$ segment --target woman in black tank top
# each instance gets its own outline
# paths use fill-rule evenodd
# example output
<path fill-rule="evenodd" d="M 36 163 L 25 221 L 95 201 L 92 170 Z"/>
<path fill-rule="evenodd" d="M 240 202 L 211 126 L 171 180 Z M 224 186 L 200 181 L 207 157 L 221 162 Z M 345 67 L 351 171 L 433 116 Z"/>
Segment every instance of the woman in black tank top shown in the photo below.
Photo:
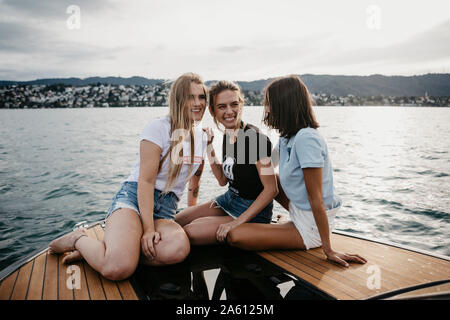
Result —
<path fill-rule="evenodd" d="M 250 124 L 246 124 L 241 121 L 243 99 L 240 88 L 234 82 L 220 81 L 212 86 L 209 93 L 210 101 L 209 110 L 217 126 L 222 125 L 225 129 L 223 139 L 221 163 L 217 160 L 212 143 L 214 136 L 212 129 L 204 129 L 208 136 L 208 157 L 211 168 L 220 186 L 228 185 L 228 191 L 215 199 L 203 204 L 186 208 L 175 216 L 175 220 L 184 228 L 192 245 L 201 245 L 225 242 L 230 231 L 242 224 L 250 222 L 261 223 L 270 223 L 272 218 L 273 199 L 278 193 L 276 178 L 271 160 L 271 153 L 272 145 L 269 138 L 260 132 L 258 128 Z"/>

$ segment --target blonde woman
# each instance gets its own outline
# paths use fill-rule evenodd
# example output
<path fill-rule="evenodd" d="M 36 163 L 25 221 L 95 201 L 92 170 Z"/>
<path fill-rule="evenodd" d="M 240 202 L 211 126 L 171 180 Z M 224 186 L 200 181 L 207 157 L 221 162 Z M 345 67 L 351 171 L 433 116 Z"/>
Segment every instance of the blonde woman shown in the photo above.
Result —
<path fill-rule="evenodd" d="M 241 119 L 243 104 L 243 97 L 239 87 L 233 82 L 221 81 L 211 86 L 209 93 L 209 109 L 215 123 L 225 128 L 223 139 L 221 162 L 216 159 L 212 142 L 214 138 L 213 132 L 210 128 L 205 130 L 208 136 L 208 159 L 212 170 L 220 186 L 228 185 L 228 191 L 211 201 L 197 206 L 187 208 L 176 215 L 176 221 L 183 227 L 193 245 L 205 245 L 225 242 L 230 231 L 238 226 L 252 222 L 251 224 L 269 224 L 272 217 L 273 199 L 278 193 L 276 178 L 271 162 L 271 143 L 268 137 L 261 133 L 258 128 L 250 124 L 243 123 Z"/>
<path fill-rule="evenodd" d="M 107 278 L 113 280 L 119 280 L 127 278 L 133 274 L 139 262 L 150 265 L 165 265 L 178 263 L 185 259 L 190 250 L 189 240 L 183 229 L 174 220 L 178 202 L 188 181 L 190 192 L 188 196 L 188 205 L 195 205 L 203 164 L 203 159 L 207 143 L 204 132 L 194 124 L 201 120 L 205 111 L 207 90 L 201 78 L 197 74 L 189 73 L 179 77 L 172 85 L 169 98 L 170 115 L 153 120 L 146 126 L 141 135 L 139 157 L 131 173 L 115 196 L 107 214 L 104 241 L 99 241 L 87 237 L 84 230 L 77 230 L 53 241 L 49 248 L 56 253 L 74 251 L 65 258 L 66 263 L 78 259 L 83 258 L 97 271 Z"/>

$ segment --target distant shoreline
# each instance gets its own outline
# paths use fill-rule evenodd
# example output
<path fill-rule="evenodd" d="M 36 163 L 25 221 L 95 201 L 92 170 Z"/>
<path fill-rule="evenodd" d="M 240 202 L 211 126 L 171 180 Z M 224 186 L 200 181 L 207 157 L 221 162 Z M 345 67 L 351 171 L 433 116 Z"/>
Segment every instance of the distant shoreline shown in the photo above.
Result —
<path fill-rule="evenodd" d="M 168 100 L 170 88 L 170 82 L 160 82 L 151 86 L 147 85 L 127 85 L 95 84 L 80 86 L 76 86 L 64 84 L 40 85 L 13 85 L 0 87 L 0 109 L 27 109 L 56 108 L 131 107 L 155 107 L 168 105 Z M 314 106 L 397 106 L 420 107 L 450 107 L 450 94 L 445 96 L 431 96 L 425 91 L 424 95 L 418 96 L 373 95 L 365 96 L 359 96 L 354 94 L 338 95 L 310 90 Z M 262 106 L 264 97 L 263 89 L 254 90 L 244 89 L 245 105 L 252 106 Z"/>

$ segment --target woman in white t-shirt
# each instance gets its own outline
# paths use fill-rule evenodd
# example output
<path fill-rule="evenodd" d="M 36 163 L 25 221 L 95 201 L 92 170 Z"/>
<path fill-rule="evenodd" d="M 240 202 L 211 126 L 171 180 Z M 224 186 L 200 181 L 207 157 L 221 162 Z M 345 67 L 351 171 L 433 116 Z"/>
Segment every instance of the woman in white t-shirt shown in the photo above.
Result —
<path fill-rule="evenodd" d="M 119 280 L 127 278 L 133 274 L 139 262 L 150 265 L 167 265 L 183 261 L 191 250 L 188 238 L 182 227 L 174 221 L 178 202 L 188 181 L 189 183 L 188 205 L 195 205 L 207 142 L 206 135 L 196 124 L 202 119 L 206 106 L 207 89 L 199 75 L 188 73 L 179 77 L 172 85 L 169 98 L 169 116 L 153 120 L 145 127 L 140 140 L 139 158 L 130 175 L 124 182 L 115 196 L 107 214 L 104 240 L 96 240 L 86 236 L 85 230 L 79 229 L 53 241 L 49 246 L 54 253 L 73 252 L 64 258 L 65 263 L 84 258 L 92 268 L 110 280 Z"/>

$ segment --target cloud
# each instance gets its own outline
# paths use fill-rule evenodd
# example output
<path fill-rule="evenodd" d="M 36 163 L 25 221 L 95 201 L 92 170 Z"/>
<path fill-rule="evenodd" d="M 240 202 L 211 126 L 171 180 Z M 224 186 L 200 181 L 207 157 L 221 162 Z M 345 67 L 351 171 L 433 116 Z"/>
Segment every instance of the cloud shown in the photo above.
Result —
<path fill-rule="evenodd" d="M 69 59 L 81 59 L 89 57 L 95 58 L 102 57 L 111 57 L 113 54 L 124 50 L 119 46 L 112 48 L 94 44 L 82 44 L 72 41 L 62 39 L 56 35 L 35 27 L 18 23 L 4 22 L 0 22 L 0 52 L 15 54 L 31 54 L 32 56 L 47 55 L 51 58 L 60 57 L 65 57 Z"/>
<path fill-rule="evenodd" d="M 232 45 L 230 46 L 222 46 L 217 48 L 216 51 L 219 53 L 234 53 L 242 51 L 248 48 L 244 47 L 246 46 Z"/>
<path fill-rule="evenodd" d="M 331 52 L 328 56 L 323 56 L 317 59 L 317 63 L 323 65 L 349 65 L 373 63 L 398 64 L 403 64 L 425 62 L 443 59 L 449 59 L 450 55 L 450 20 L 448 20 L 424 32 L 412 36 L 404 41 L 386 46 L 367 46 L 360 48 L 347 49 Z"/>
<path fill-rule="evenodd" d="M 450 67 L 450 45 L 450 22 L 447 16 L 442 18 L 444 9 L 441 4 L 433 17 L 422 13 L 430 11 L 431 5 L 411 4 L 410 14 L 402 16 L 399 6 L 383 5 L 383 29 L 379 32 L 369 31 L 364 24 L 366 16 L 365 5 L 356 0 L 344 8 L 332 1 L 317 3 L 283 0 L 221 2 L 201 0 L 195 2 L 160 0 L 142 1 L 90 0 L 0 0 L 0 78 L 31 80 L 37 75 L 71 76 L 110 75 L 140 75 L 148 77 L 165 78 L 175 77 L 185 71 L 196 71 L 208 79 L 226 78 L 236 80 L 249 80 L 291 73 L 311 73 L 358 74 L 403 72 L 407 74 L 412 67 L 434 68 L 438 65 Z M 77 4 L 81 10 L 81 30 L 67 29 L 67 6 Z M 435 21 L 448 21 L 431 28 Z M 417 22 L 417 14 L 426 18 Z"/>
<path fill-rule="evenodd" d="M 26 51 L 33 50 L 36 44 L 36 39 L 40 37 L 41 30 L 23 24 L 10 22 L 6 22 L 0 21 L 0 51 L 16 51 L 21 52 Z"/>
<path fill-rule="evenodd" d="M 117 60 L 125 48 L 116 43 L 110 45 L 97 41 L 90 41 L 88 29 L 81 32 L 67 30 L 66 20 L 69 15 L 65 11 L 67 7 L 75 1 L 49 1 L 0 0 L 0 75 L 2 79 L 20 80 L 24 79 L 31 80 L 37 77 L 50 76 L 77 76 L 81 74 L 97 75 L 96 67 L 103 64 L 111 65 L 111 61 Z M 76 2 L 83 10 L 92 13 L 101 9 L 110 8 L 108 1 L 77 1 Z"/>
<path fill-rule="evenodd" d="M 116 6 L 114 2 L 106 0 L 60 0 L 40 0 L 36 1 L 30 0 L 2 0 L 0 5 L 4 11 L 11 11 L 22 16 L 29 16 L 36 17 L 40 19 L 45 18 L 53 18 L 60 17 L 65 20 L 66 14 L 66 9 L 71 5 L 78 5 L 82 10 L 92 14 L 107 9 L 112 9 Z"/>

